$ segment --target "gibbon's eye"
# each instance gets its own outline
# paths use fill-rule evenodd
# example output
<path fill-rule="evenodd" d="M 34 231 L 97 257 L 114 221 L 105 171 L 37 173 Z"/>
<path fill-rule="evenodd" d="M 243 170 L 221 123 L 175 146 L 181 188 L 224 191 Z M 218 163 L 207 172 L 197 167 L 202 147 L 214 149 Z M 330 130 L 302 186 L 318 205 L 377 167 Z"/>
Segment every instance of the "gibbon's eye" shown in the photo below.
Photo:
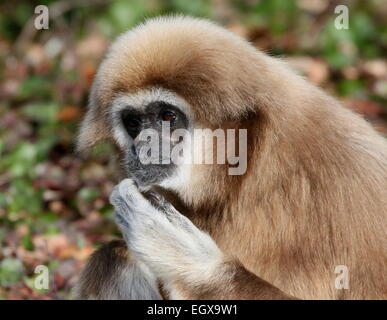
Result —
<path fill-rule="evenodd" d="M 134 139 L 139 133 L 141 129 L 142 124 L 141 117 L 139 114 L 134 114 L 133 112 L 125 110 L 122 114 L 122 120 L 125 127 L 130 136 Z"/>
<path fill-rule="evenodd" d="M 127 127 L 136 128 L 140 125 L 140 121 L 138 119 L 132 118 L 128 118 L 130 119 L 126 119 L 125 123 Z"/>
<path fill-rule="evenodd" d="M 139 115 L 127 110 L 124 110 L 122 113 L 122 119 L 126 128 L 136 128 L 140 126 L 141 124 L 141 120 Z"/>
<path fill-rule="evenodd" d="M 169 111 L 164 111 L 161 113 L 161 117 L 162 121 L 167 121 L 171 122 L 175 120 L 176 120 L 177 116 L 173 111 L 167 110 Z"/>

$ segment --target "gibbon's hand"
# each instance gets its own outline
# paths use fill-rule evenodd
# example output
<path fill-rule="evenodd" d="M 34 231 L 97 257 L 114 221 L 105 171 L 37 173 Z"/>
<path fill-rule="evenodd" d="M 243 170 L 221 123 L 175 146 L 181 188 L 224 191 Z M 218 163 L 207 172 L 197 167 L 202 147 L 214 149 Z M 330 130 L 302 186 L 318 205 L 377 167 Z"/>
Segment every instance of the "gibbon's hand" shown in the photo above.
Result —
<path fill-rule="evenodd" d="M 111 202 L 115 208 L 116 220 L 130 251 L 138 259 L 146 264 L 157 277 L 165 281 L 174 281 L 183 277 L 188 280 L 192 277 L 197 281 L 198 277 L 204 280 L 213 277 L 215 272 L 223 261 L 223 254 L 209 235 L 200 230 L 187 218 L 181 214 L 159 194 L 153 193 L 152 197 L 157 201 L 157 208 L 141 194 L 133 180 L 125 179 L 115 187 L 110 197 Z"/>

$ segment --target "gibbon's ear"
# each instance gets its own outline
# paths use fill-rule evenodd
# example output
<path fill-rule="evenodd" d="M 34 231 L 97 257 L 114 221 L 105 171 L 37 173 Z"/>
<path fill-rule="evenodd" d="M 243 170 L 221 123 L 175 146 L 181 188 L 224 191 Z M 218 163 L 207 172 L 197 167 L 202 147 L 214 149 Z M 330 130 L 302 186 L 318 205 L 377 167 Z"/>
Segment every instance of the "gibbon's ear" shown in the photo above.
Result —
<path fill-rule="evenodd" d="M 97 100 L 92 92 L 90 98 L 88 109 L 86 114 L 81 124 L 80 129 L 77 140 L 76 147 L 76 151 L 81 153 L 85 153 L 93 147 L 99 142 L 108 138 L 108 128 L 104 119 L 104 118 L 99 111 Z"/>
<path fill-rule="evenodd" d="M 102 120 L 96 116 L 94 110 L 89 109 L 87 112 L 85 117 L 81 124 L 80 131 L 77 139 L 76 148 L 76 152 L 84 153 L 88 151 L 93 147 L 99 142 L 106 139 L 107 135 L 104 133 L 107 129 L 104 129 L 104 124 Z"/>

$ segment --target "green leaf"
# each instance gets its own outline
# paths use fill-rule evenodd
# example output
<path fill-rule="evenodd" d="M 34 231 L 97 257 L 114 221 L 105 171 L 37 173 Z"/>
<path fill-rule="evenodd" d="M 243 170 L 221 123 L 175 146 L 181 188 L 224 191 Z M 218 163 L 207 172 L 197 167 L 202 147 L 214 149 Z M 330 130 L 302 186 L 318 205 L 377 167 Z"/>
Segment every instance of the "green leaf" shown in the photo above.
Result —
<path fill-rule="evenodd" d="M 53 123 L 57 122 L 57 114 L 59 109 L 59 105 L 57 103 L 53 102 L 35 102 L 37 103 L 32 103 L 25 105 L 22 109 L 22 114 L 30 118 L 31 119 L 44 124 L 45 123 Z"/>
<path fill-rule="evenodd" d="M 24 270 L 23 266 L 20 260 L 12 258 L 4 258 L 0 263 L 0 286 L 3 287 L 9 287 L 14 284 L 18 282 L 23 276 Z"/>
<path fill-rule="evenodd" d="M 26 78 L 19 89 L 19 93 L 18 97 L 23 99 L 32 98 L 36 100 L 37 98 L 46 99 L 51 98 L 52 86 L 52 81 L 48 77 L 38 76 L 34 75 Z"/>
<path fill-rule="evenodd" d="M 91 187 L 84 187 L 86 188 L 82 188 L 79 192 L 79 197 L 83 200 L 88 201 L 92 201 L 97 198 L 100 194 L 100 193 L 99 189 Z"/>
<path fill-rule="evenodd" d="M 362 81 L 353 79 L 345 79 L 341 81 L 340 81 L 338 85 L 338 91 L 340 95 L 345 96 L 357 97 L 361 97 L 365 95 L 364 88 L 364 84 Z"/>

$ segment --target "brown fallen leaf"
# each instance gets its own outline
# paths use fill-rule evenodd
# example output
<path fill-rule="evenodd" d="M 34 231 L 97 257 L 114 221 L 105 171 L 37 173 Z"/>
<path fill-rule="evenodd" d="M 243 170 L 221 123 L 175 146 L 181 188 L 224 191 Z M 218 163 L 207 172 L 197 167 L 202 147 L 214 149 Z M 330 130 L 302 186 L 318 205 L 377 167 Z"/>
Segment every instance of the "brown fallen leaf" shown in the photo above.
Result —
<path fill-rule="evenodd" d="M 60 109 L 57 115 L 57 118 L 61 121 L 67 122 L 72 121 L 81 117 L 82 113 L 83 113 L 81 108 L 77 106 L 72 105 L 68 105 Z"/>
<path fill-rule="evenodd" d="M 380 105 L 372 101 L 367 100 L 353 99 L 348 99 L 344 101 L 345 104 L 348 108 L 369 118 L 376 118 L 382 113 L 382 109 Z"/>
<path fill-rule="evenodd" d="M 329 76 L 329 69 L 327 63 L 321 59 L 317 59 L 308 57 L 290 57 L 286 59 L 289 65 L 294 69 L 308 77 L 312 82 L 316 84 L 320 84 L 325 83 Z"/>

